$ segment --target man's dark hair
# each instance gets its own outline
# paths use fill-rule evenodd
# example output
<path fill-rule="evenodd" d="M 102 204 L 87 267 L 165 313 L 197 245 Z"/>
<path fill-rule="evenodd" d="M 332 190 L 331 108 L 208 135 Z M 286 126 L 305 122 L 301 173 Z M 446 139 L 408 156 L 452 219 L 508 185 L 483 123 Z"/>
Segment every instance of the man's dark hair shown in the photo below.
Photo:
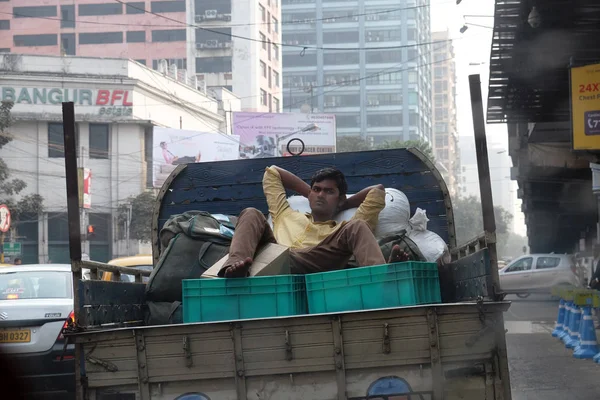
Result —
<path fill-rule="evenodd" d="M 331 180 L 335 181 L 341 197 L 342 196 L 346 195 L 348 187 L 344 174 L 336 168 L 327 167 L 329 168 L 324 168 L 316 172 L 312 177 L 310 187 L 311 185 L 311 189 L 315 183 L 321 182 L 325 180 Z"/>
<path fill-rule="evenodd" d="M 16 257 L 14 260 L 15 263 L 19 261 L 23 261 L 22 260 L 20 257 Z"/>

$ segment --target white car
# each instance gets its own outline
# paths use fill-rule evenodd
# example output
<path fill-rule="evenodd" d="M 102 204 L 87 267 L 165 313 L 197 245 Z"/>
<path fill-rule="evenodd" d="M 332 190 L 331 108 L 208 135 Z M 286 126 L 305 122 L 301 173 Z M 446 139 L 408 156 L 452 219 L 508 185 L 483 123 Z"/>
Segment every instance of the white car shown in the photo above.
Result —
<path fill-rule="evenodd" d="M 49 264 L 47 265 L 24 265 L 0 268 L 0 349 L 11 361 L 19 375 L 22 385 L 37 398 L 48 395 L 58 395 L 63 399 L 74 398 L 75 378 L 74 345 L 70 343 L 66 348 L 62 330 L 73 317 L 73 309 L 71 265 Z"/>
<path fill-rule="evenodd" d="M 528 297 L 532 293 L 549 293 L 552 287 L 560 285 L 579 287 L 582 285 L 577 273 L 576 261 L 572 255 L 550 253 L 552 254 L 533 254 L 521 256 L 499 272 L 501 290 L 507 294 L 515 294 L 522 298 Z"/>

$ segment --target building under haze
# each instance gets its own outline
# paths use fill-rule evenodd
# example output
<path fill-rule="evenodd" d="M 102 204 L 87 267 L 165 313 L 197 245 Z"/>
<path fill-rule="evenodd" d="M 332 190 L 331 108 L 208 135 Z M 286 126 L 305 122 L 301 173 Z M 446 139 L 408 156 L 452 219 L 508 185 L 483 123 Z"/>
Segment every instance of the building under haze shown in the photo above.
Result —
<path fill-rule="evenodd" d="M 442 174 L 452 197 L 459 195 L 460 175 L 460 154 L 458 142 L 456 102 L 456 77 L 454 48 L 448 31 L 432 33 L 433 45 L 433 121 L 433 148 L 436 159 L 442 166 Z"/>
<path fill-rule="evenodd" d="M 277 96 L 280 73 L 279 49 L 275 46 L 266 46 L 269 42 L 280 43 L 279 6 L 276 0 L 253 1 L 249 0 L 236 0 L 235 7 L 231 7 L 232 0 L 178 0 L 158 1 L 73 0 L 66 2 L 56 0 L 0 1 L 0 52 L 26 54 L 129 58 L 162 72 L 178 75 L 180 80 L 197 78 L 199 87 L 225 86 L 243 99 L 242 108 L 248 111 L 278 111 L 280 100 Z"/>
<path fill-rule="evenodd" d="M 78 150 L 78 166 L 91 169 L 91 202 L 87 215 L 89 224 L 95 227 L 95 236 L 83 247 L 93 260 L 106 261 L 117 256 L 137 254 L 136 243 L 126 243 L 123 226 L 117 223 L 117 207 L 127 202 L 129 198 L 153 187 L 153 153 L 162 151 L 153 142 L 154 126 L 205 132 L 223 132 L 228 129 L 226 114 L 220 106 L 224 103 L 235 103 L 225 99 L 226 94 L 221 93 L 221 102 L 193 88 L 132 61 L 124 59 L 0 54 L 0 100 L 14 103 L 11 113 L 14 123 L 7 129 L 13 140 L 0 149 L 0 157 L 10 169 L 11 176 L 24 180 L 28 187 L 19 195 L 41 195 L 44 200 L 44 212 L 40 215 L 22 215 L 20 221 L 14 221 L 16 241 L 22 245 L 23 263 L 69 262 L 62 112 L 62 101 L 75 102 L 76 138 Z M 174 101 L 172 93 L 178 93 L 179 100 Z"/>
<path fill-rule="evenodd" d="M 392 140 L 418 140 L 431 141 L 431 56 L 430 9 L 424 0 L 357 0 L 342 2 L 327 0 L 282 0 L 283 34 L 282 38 L 284 75 L 283 84 L 284 112 L 316 111 L 336 114 L 337 136 L 361 135 L 374 144 Z"/>

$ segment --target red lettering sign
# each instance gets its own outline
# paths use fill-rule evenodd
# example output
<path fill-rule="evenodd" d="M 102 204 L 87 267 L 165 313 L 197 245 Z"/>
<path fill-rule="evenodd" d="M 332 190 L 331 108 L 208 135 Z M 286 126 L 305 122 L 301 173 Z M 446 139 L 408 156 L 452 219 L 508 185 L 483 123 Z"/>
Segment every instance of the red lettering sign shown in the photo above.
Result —
<path fill-rule="evenodd" d="M 98 90 L 97 100 L 96 101 L 96 105 L 98 105 L 103 106 L 108 104 L 110 97 L 110 91 L 108 90 Z"/>
<path fill-rule="evenodd" d="M 123 99 L 123 106 L 127 106 L 130 107 L 133 105 L 131 101 L 130 103 L 128 100 L 128 97 L 130 92 L 129 91 L 125 91 Z"/>
<path fill-rule="evenodd" d="M 123 90 L 113 90 L 111 98 L 111 105 L 115 105 L 115 100 L 118 100 L 123 98 Z"/>

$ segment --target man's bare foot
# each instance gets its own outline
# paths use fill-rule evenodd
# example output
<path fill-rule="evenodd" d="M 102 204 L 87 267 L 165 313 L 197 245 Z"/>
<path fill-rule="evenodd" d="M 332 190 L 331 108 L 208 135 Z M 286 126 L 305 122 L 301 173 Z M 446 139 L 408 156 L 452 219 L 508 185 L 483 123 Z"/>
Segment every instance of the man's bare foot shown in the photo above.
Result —
<path fill-rule="evenodd" d="M 394 245 L 391 252 L 390 256 L 388 260 L 388 263 L 394 263 L 407 261 L 409 260 L 409 256 L 406 252 L 402 251 L 399 245 Z"/>
<path fill-rule="evenodd" d="M 225 278 L 239 278 L 248 276 L 249 269 L 253 261 L 252 258 L 247 257 L 245 260 L 234 263 L 225 270 L 224 275 Z"/>

